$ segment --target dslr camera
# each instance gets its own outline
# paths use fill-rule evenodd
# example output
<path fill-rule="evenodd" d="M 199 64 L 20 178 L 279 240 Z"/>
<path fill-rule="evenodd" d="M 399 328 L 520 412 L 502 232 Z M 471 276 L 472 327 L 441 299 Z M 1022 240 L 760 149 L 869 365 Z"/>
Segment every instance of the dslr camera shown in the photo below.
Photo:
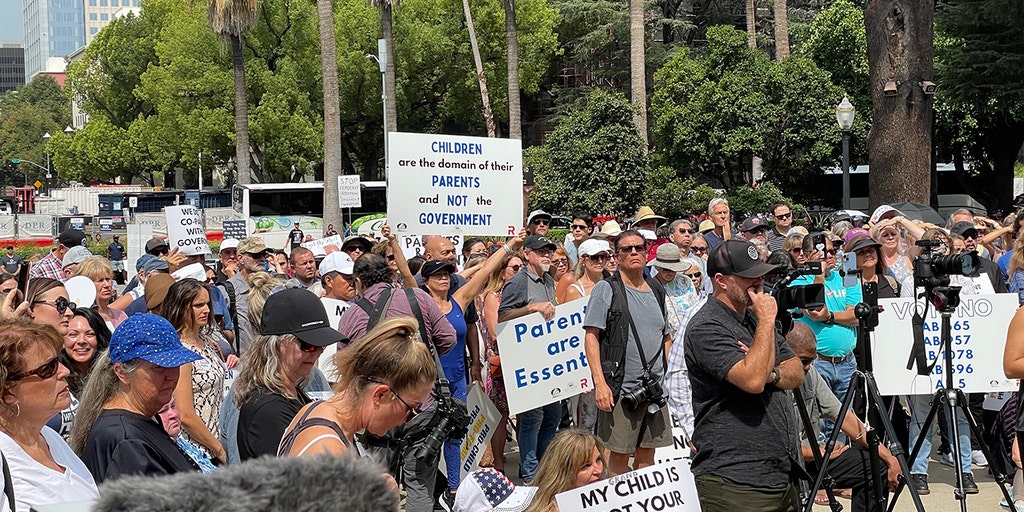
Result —
<path fill-rule="evenodd" d="M 454 398 L 447 396 L 437 397 L 436 410 L 429 432 L 413 455 L 417 459 L 424 461 L 436 461 L 445 440 L 449 438 L 458 439 L 465 437 L 467 433 L 470 420 L 466 406 Z"/>
<path fill-rule="evenodd" d="M 657 412 L 667 404 L 666 398 L 661 384 L 656 379 L 652 378 L 646 367 L 639 380 L 639 386 L 630 392 L 624 392 L 622 396 L 622 403 L 631 411 L 635 411 L 645 404 L 647 405 L 647 412 L 652 414 Z"/>
<path fill-rule="evenodd" d="M 970 277 L 976 276 L 980 273 L 981 267 L 980 257 L 974 252 L 946 255 L 935 250 L 944 243 L 940 240 L 919 240 L 914 244 L 923 248 L 922 252 L 913 262 L 914 286 L 929 289 L 948 286 L 950 282 L 949 275 L 962 275 Z"/>
<path fill-rule="evenodd" d="M 794 317 L 802 316 L 802 313 L 792 311 L 796 309 L 817 309 L 825 306 L 825 298 L 824 285 L 819 283 L 792 286 L 792 282 L 801 276 L 808 275 L 818 275 L 822 273 L 821 262 L 809 262 L 794 268 L 787 268 L 774 275 L 774 279 L 770 279 L 770 276 L 765 276 L 766 280 L 762 290 L 771 295 L 777 301 L 777 309 L 776 326 L 780 333 L 785 334 L 791 330 Z"/>

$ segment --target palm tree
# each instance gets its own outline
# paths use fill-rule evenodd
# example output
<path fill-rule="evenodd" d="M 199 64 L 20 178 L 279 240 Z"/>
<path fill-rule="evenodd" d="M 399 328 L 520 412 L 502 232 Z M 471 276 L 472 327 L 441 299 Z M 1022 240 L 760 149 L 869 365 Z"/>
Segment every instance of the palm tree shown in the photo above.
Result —
<path fill-rule="evenodd" d="M 208 6 L 208 21 L 214 33 L 229 39 L 231 45 L 234 76 L 234 97 L 236 140 L 236 182 L 240 184 L 250 183 L 250 149 L 248 123 L 247 94 L 245 78 L 243 45 L 241 35 L 255 27 L 260 6 L 259 0 L 211 0 Z"/>
<path fill-rule="evenodd" d="M 646 153 L 648 140 L 647 133 L 645 53 L 644 44 L 645 40 L 644 25 L 644 0 L 629 0 L 630 40 L 630 57 L 632 101 L 636 107 L 634 114 L 634 122 L 644 142 L 644 149 Z"/>
<path fill-rule="evenodd" d="M 338 178 L 341 174 L 341 151 L 340 106 L 336 46 L 333 18 L 332 0 L 316 0 L 320 35 L 323 99 L 324 103 L 324 144 L 323 161 L 324 183 L 324 198 L 323 219 L 325 224 L 342 225 L 342 218 L 338 200 Z"/>
<path fill-rule="evenodd" d="M 775 25 L 775 34 L 776 60 L 781 61 L 790 55 L 790 48 L 788 38 L 788 19 L 787 4 L 786 0 L 774 0 L 774 4 L 773 13 Z"/>
<path fill-rule="evenodd" d="M 474 63 L 477 74 L 482 100 L 482 105 L 484 118 L 487 131 L 489 137 L 496 137 L 496 130 L 490 102 L 486 79 L 479 51 L 476 34 L 470 7 L 469 0 L 462 0 L 474 59 Z"/>
<path fill-rule="evenodd" d="M 503 0 L 506 22 L 507 54 L 508 96 L 509 122 L 509 138 L 516 139 L 522 139 L 522 128 L 520 100 L 518 40 L 514 0 Z"/>
<path fill-rule="evenodd" d="M 746 26 L 747 32 L 747 43 L 750 48 L 756 48 L 756 8 L 754 0 L 746 0 L 745 5 Z"/>

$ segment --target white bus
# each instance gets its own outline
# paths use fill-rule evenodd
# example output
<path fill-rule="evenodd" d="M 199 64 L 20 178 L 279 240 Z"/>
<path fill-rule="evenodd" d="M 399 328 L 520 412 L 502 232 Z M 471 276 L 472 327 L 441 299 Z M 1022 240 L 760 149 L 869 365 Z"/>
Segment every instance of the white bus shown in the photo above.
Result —
<path fill-rule="evenodd" d="M 295 222 L 299 222 L 301 231 L 315 239 L 321 237 L 326 228 L 323 221 L 324 203 L 323 182 L 306 183 L 274 183 L 234 185 L 232 189 L 232 208 L 239 216 L 247 221 L 247 233 L 261 237 L 269 248 L 282 248 L 286 246 L 288 232 L 293 228 Z M 343 208 L 343 216 L 346 222 L 366 214 L 386 212 L 386 181 L 368 181 L 362 183 L 362 208 Z M 343 226 L 333 226 L 339 234 L 343 233 Z"/>

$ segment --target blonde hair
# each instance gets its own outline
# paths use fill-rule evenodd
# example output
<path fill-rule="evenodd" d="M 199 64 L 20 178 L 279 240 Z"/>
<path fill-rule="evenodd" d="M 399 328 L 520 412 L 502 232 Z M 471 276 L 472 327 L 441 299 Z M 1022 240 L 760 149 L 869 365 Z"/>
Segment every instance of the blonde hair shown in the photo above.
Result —
<path fill-rule="evenodd" d="M 281 376 L 280 367 L 281 362 L 279 349 L 284 343 L 288 343 L 296 338 L 291 335 L 262 335 L 257 337 L 243 354 L 240 366 L 241 370 L 233 386 L 234 392 L 234 402 L 239 408 L 248 400 L 251 395 L 261 389 L 286 396 L 290 396 L 295 390 L 287 389 Z M 304 387 L 305 381 L 297 382 L 298 387 Z"/>
<path fill-rule="evenodd" d="M 576 487 L 577 474 L 591 459 L 595 447 L 601 455 L 600 461 L 604 462 L 604 444 L 593 434 L 580 429 L 573 428 L 559 431 L 553 438 L 539 464 L 533 482 L 538 488 L 530 506 L 525 512 L 545 512 L 554 503 L 556 495 Z M 606 477 L 606 467 L 601 478 Z"/>
<path fill-rule="evenodd" d="M 504 255 L 500 266 L 491 272 L 484 293 L 491 292 L 496 292 L 502 289 L 505 283 L 504 275 L 506 268 L 513 258 L 519 258 L 522 262 L 523 258 L 518 252 L 512 252 Z"/>
<path fill-rule="evenodd" d="M 260 327 L 264 305 L 267 299 L 277 287 L 283 286 L 284 282 L 283 280 L 266 272 L 256 272 L 249 275 L 246 281 L 250 287 L 250 291 L 248 295 L 248 314 L 251 325 L 258 331 Z"/>
<path fill-rule="evenodd" d="M 384 382 L 399 394 L 436 378 L 436 365 L 430 351 L 420 338 L 418 331 L 418 321 L 412 317 L 400 316 L 384 320 L 359 340 L 336 353 L 334 360 L 337 370 L 337 383 L 333 386 L 336 393 L 346 389 L 358 397 L 374 381 Z"/>
<path fill-rule="evenodd" d="M 1007 274 L 1011 276 L 1015 271 L 1024 269 L 1024 236 L 1018 236 L 1015 240 L 1013 250 L 1013 254 L 1010 259 L 1010 265 Z"/>
<path fill-rule="evenodd" d="M 74 272 L 74 276 L 85 276 L 94 280 L 98 278 L 112 277 L 113 273 L 110 261 L 104 257 L 95 255 L 85 258 L 76 268 Z"/>

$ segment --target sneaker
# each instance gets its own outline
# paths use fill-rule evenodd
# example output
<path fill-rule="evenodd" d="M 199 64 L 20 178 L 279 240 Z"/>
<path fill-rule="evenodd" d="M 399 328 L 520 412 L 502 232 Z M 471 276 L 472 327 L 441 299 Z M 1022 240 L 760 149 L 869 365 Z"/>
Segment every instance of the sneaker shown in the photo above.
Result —
<path fill-rule="evenodd" d="M 963 489 L 966 494 L 976 494 L 980 493 L 979 488 L 975 482 L 972 474 L 963 474 Z"/>
<path fill-rule="evenodd" d="M 926 495 L 930 494 L 930 488 L 929 490 L 927 475 L 925 474 L 911 474 L 911 481 L 919 496 L 920 495 Z"/>
<path fill-rule="evenodd" d="M 947 466 L 952 467 L 956 467 L 956 463 L 954 460 L 952 453 L 947 452 L 940 456 L 940 463 Z"/>
<path fill-rule="evenodd" d="M 440 509 L 446 512 L 451 512 L 454 510 L 455 498 L 455 492 L 446 491 L 442 492 L 438 499 L 438 504 L 440 507 Z"/>
<path fill-rule="evenodd" d="M 987 467 L 989 464 L 985 456 L 983 451 L 979 450 L 972 450 L 972 463 L 977 466 L 982 467 Z"/>

